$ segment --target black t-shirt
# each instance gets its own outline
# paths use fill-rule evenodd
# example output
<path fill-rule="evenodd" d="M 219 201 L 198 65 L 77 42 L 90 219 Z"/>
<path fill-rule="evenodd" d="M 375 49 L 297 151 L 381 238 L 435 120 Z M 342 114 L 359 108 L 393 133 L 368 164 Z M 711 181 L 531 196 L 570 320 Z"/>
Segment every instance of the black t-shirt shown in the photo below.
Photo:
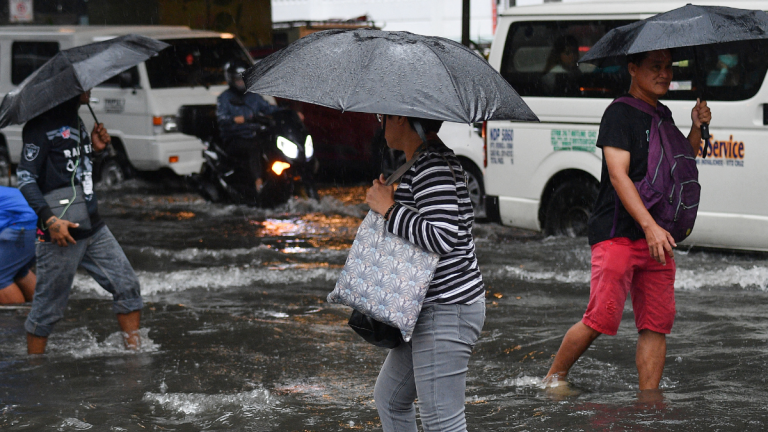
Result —
<path fill-rule="evenodd" d="M 616 103 L 607 108 L 602 118 L 596 145 L 602 149 L 607 146 L 622 149 L 630 152 L 629 178 L 634 182 L 640 181 L 646 175 L 649 146 L 649 139 L 652 117 L 645 113 L 624 103 Z M 588 237 L 590 246 L 612 238 L 624 237 L 634 240 L 645 238 L 644 233 L 621 203 L 611 182 L 605 159 L 603 156 L 600 190 L 588 224 Z M 611 235 L 614 225 L 615 217 L 616 223 L 615 232 Z M 618 217 L 616 218 L 617 204 L 618 200 Z"/>
<path fill-rule="evenodd" d="M 95 156 L 88 132 L 79 118 L 75 107 L 71 113 L 62 113 L 63 109 L 43 114 L 26 123 L 22 132 L 24 144 L 17 172 L 19 188 L 31 207 L 38 214 L 40 227 L 53 215 L 43 195 L 58 188 L 67 187 L 71 184 L 73 171 L 77 169 L 74 178 L 75 185 L 82 185 L 86 204 L 92 226 L 90 230 L 71 228 L 70 233 L 75 240 L 81 240 L 89 237 L 105 224 L 99 217 L 97 200 L 93 191 L 92 167 Z M 50 233 L 46 230 L 41 238 L 45 241 L 50 241 Z"/>

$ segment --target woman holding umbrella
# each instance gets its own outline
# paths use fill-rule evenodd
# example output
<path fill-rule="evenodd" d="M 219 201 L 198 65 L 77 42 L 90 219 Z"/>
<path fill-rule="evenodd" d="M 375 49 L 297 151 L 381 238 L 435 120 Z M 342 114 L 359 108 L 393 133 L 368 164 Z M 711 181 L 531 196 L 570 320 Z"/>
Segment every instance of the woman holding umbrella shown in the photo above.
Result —
<path fill-rule="evenodd" d="M 385 138 L 390 148 L 403 151 L 408 161 L 418 158 L 412 167 L 404 174 L 396 192 L 392 186 L 387 186 L 383 174 L 367 192 L 366 201 L 373 210 L 383 215 L 387 222 L 388 231 L 439 255 L 440 259 L 410 342 L 401 344 L 390 351 L 378 377 L 373 394 L 384 431 L 416 431 L 414 400 L 418 398 L 423 428 L 427 431 L 466 431 L 464 408 L 466 373 L 471 351 L 480 334 L 485 318 L 484 286 L 477 262 L 471 233 L 474 217 L 463 170 L 454 153 L 441 142 L 437 135 L 442 122 L 401 116 L 378 116 L 381 120 Z M 417 131 L 423 125 L 426 140 L 422 139 Z"/>
<path fill-rule="evenodd" d="M 245 73 L 248 91 L 307 102 L 342 110 L 377 114 L 388 146 L 404 152 L 412 166 L 405 171 L 396 192 L 381 175 L 367 193 L 367 204 L 385 218 L 388 231 L 440 256 L 411 340 L 391 350 L 380 372 L 374 392 L 376 404 L 385 431 L 417 431 L 414 402 L 418 397 L 423 429 L 427 431 L 465 431 L 464 398 L 467 367 L 472 348 L 479 336 L 485 317 L 483 281 L 478 267 L 471 233 L 474 217 L 463 169 L 452 151 L 436 136 L 443 121 L 470 123 L 491 119 L 538 120 L 510 85 L 483 59 L 467 48 L 450 40 L 407 33 L 360 29 L 351 31 L 329 30 L 309 35 L 261 61 Z"/>

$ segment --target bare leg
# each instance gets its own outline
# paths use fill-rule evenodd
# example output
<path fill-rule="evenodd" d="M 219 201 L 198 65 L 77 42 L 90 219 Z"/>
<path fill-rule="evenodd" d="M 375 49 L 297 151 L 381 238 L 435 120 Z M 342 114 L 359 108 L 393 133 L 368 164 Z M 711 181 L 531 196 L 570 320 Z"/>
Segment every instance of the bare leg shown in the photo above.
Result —
<path fill-rule="evenodd" d="M 554 380 L 564 380 L 570 369 L 583 353 L 588 349 L 591 344 L 601 333 L 587 326 L 580 321 L 569 329 L 565 336 L 557 353 L 550 369 L 545 378 L 545 383 Z"/>
<path fill-rule="evenodd" d="M 636 356 L 636 361 L 639 377 L 639 390 L 658 389 L 665 363 L 666 355 L 666 335 L 648 330 L 643 330 L 639 332 Z"/>
<path fill-rule="evenodd" d="M 124 340 L 125 348 L 131 350 L 139 350 L 141 343 L 139 329 L 141 311 L 134 311 L 126 314 L 117 314 L 117 319 L 120 327 L 124 335 Z"/>
<path fill-rule="evenodd" d="M 0 304 L 6 305 L 9 304 L 15 304 L 24 303 L 24 297 L 19 287 L 16 283 L 11 283 L 11 284 L 1 289 L 0 290 Z"/>
<path fill-rule="evenodd" d="M 29 302 L 33 300 L 35 289 L 37 279 L 35 274 L 30 270 L 25 277 L 20 278 L 15 281 L 21 290 L 24 297 L 25 301 Z"/>
<path fill-rule="evenodd" d="M 30 333 L 27 333 L 28 354 L 44 354 L 46 349 L 47 341 L 48 337 L 37 336 Z"/>

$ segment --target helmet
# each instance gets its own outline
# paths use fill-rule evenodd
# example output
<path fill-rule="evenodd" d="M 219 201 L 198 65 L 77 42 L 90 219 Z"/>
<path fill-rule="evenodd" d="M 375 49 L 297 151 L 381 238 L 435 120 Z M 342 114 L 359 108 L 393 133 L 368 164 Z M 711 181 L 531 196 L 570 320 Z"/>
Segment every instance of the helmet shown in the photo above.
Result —
<path fill-rule="evenodd" d="M 245 92 L 245 86 L 242 75 L 250 66 L 249 64 L 242 60 L 234 60 L 225 64 L 224 69 L 225 78 L 229 87 L 240 92 Z"/>

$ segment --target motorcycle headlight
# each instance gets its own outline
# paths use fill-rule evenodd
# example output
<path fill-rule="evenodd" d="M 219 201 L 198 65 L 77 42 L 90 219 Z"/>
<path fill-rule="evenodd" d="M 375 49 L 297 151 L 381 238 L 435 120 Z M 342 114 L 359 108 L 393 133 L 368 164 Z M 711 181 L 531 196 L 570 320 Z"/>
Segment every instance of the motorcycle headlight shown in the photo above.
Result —
<path fill-rule="evenodd" d="M 280 151 L 287 157 L 291 159 L 297 158 L 299 154 L 299 149 L 298 145 L 284 137 L 278 135 L 277 140 L 277 146 Z"/>
<path fill-rule="evenodd" d="M 313 156 L 314 152 L 313 140 L 312 139 L 311 135 L 308 135 L 306 139 L 304 147 L 305 147 L 305 155 L 307 159 L 309 159 Z"/>

